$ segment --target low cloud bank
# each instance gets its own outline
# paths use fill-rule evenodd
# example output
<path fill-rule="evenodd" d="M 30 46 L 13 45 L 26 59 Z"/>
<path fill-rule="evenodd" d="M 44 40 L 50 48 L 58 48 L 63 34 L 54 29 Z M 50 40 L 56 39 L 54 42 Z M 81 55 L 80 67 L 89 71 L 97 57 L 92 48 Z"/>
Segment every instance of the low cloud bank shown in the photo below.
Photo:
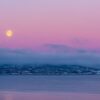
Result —
<path fill-rule="evenodd" d="M 41 63 L 44 64 L 71 64 L 86 65 L 90 65 L 94 66 L 99 67 L 100 63 L 100 55 L 99 53 L 87 52 L 82 53 L 84 52 L 34 52 L 26 50 L 22 49 L 24 50 L 14 50 L 6 48 L 0 48 L 0 64 L 11 63 L 15 63 L 17 64 L 24 63 L 22 64 L 26 63 L 41 64 Z"/>

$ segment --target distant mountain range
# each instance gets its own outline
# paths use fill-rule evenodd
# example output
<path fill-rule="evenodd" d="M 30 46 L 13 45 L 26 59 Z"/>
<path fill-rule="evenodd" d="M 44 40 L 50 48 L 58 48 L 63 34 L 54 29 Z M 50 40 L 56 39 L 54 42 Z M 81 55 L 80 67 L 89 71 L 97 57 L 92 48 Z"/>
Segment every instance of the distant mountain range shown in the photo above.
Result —
<path fill-rule="evenodd" d="M 31 64 L 20 65 L 14 64 L 1 64 L 0 67 L 0 75 L 100 75 L 100 69 L 96 68 L 89 67 L 85 66 L 75 65 L 60 65 L 44 64 L 39 65 Z"/>

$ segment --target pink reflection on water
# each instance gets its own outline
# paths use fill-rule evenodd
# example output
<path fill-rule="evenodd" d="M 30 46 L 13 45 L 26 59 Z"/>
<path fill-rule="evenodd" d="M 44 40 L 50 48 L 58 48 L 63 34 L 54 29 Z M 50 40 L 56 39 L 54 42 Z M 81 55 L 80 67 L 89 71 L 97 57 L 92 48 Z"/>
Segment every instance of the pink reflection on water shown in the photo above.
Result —
<path fill-rule="evenodd" d="M 100 94 L 92 94 L 78 93 L 57 93 L 49 92 L 45 93 L 47 92 L 35 93 L 24 93 L 12 92 L 14 93 L 8 92 L 10 93 L 0 93 L 0 100 L 100 100 Z"/>

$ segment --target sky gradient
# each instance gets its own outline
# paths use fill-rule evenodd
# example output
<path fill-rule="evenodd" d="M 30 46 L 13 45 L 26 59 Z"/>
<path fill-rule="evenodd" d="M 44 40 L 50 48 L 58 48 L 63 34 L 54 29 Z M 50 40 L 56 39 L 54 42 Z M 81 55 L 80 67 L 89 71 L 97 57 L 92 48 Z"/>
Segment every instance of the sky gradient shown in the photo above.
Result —
<path fill-rule="evenodd" d="M 0 0 L 0 49 L 5 48 L 9 51 L 8 49 L 12 49 L 16 50 L 17 49 L 27 49 L 29 50 L 42 52 L 44 51 L 51 52 L 51 51 L 60 53 L 63 52 L 63 53 L 71 51 L 72 52 L 77 52 L 81 53 L 86 52 L 100 52 L 100 12 L 100 0 Z M 5 36 L 5 32 L 10 29 L 14 32 L 13 38 L 9 38 Z"/>

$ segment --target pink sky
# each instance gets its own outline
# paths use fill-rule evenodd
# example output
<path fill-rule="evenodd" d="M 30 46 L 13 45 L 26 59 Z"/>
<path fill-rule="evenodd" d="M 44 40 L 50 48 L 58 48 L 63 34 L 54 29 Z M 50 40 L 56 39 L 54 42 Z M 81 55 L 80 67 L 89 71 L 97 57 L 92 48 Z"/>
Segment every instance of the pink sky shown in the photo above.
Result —
<path fill-rule="evenodd" d="M 64 45 L 76 48 L 82 48 L 86 49 L 90 48 L 90 50 L 95 49 L 93 50 L 98 50 L 100 47 L 99 42 L 100 44 L 100 0 L 9 0 L 1 0 L 0 3 L 0 48 L 19 48 L 38 49 L 43 49 L 45 44 L 57 44 Z M 4 33 L 9 29 L 13 30 L 14 34 L 15 35 L 11 38 L 7 38 Z"/>

